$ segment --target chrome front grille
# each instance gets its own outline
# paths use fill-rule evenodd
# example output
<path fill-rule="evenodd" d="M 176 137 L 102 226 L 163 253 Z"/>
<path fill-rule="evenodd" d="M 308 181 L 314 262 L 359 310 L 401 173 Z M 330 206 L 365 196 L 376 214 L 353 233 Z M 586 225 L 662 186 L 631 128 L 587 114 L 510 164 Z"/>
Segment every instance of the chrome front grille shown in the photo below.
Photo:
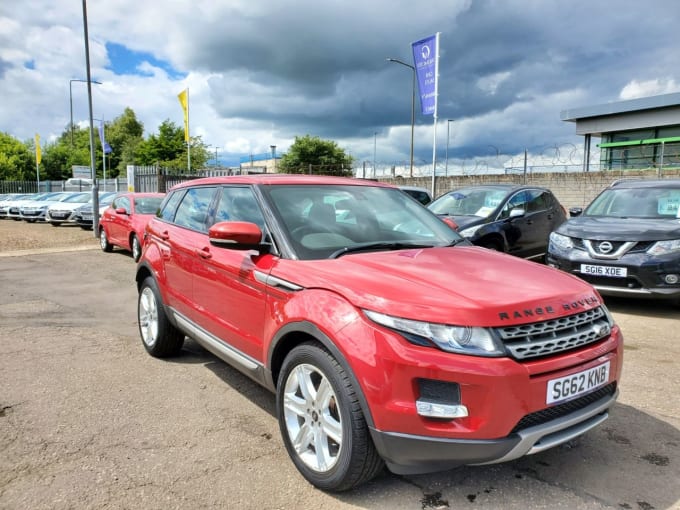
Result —
<path fill-rule="evenodd" d="M 504 343 L 509 353 L 516 359 L 521 360 L 547 356 L 577 348 L 600 340 L 607 337 L 611 331 L 611 325 L 603 309 L 599 307 L 569 316 L 522 325 L 502 327 L 495 330 Z"/>

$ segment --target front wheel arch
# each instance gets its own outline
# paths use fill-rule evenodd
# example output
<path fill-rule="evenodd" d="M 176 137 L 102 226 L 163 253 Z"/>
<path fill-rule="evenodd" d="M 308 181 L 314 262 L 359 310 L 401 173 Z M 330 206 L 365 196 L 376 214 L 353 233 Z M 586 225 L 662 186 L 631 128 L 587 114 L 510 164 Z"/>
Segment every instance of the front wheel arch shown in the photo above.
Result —
<path fill-rule="evenodd" d="M 316 342 L 328 351 L 342 367 L 348 375 L 355 389 L 365 419 L 370 429 L 375 427 L 371 411 L 361 385 L 345 356 L 330 338 L 314 324 L 308 321 L 300 321 L 286 324 L 276 334 L 271 342 L 267 360 L 266 385 L 271 390 L 275 392 L 281 368 L 286 357 L 295 347 L 305 342 Z"/>
<path fill-rule="evenodd" d="M 496 251 L 502 252 L 506 252 L 506 248 L 504 240 L 502 236 L 498 235 L 488 235 L 478 240 L 473 244 Z"/>

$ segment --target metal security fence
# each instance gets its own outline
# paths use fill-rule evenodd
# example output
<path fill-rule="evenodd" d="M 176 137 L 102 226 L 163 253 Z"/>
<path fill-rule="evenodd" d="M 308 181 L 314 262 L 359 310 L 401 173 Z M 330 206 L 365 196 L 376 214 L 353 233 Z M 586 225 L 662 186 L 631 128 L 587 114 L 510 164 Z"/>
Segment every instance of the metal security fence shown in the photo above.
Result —
<path fill-rule="evenodd" d="M 190 180 L 206 177 L 233 175 L 239 171 L 229 168 L 212 168 L 199 170 L 195 173 L 186 173 L 186 170 L 182 170 L 173 168 L 165 168 L 157 166 L 136 166 L 129 169 L 129 174 L 134 175 L 134 190 L 137 192 L 157 192 L 164 193 L 174 185 Z"/>
<path fill-rule="evenodd" d="M 47 192 L 70 191 L 91 191 L 91 186 L 81 184 L 77 185 L 70 185 L 64 180 L 54 181 L 56 180 L 45 180 L 38 183 L 35 181 L 0 181 L 0 194 L 11 193 L 28 193 Z M 99 191 L 122 191 L 127 189 L 127 180 L 124 178 L 98 180 Z"/>

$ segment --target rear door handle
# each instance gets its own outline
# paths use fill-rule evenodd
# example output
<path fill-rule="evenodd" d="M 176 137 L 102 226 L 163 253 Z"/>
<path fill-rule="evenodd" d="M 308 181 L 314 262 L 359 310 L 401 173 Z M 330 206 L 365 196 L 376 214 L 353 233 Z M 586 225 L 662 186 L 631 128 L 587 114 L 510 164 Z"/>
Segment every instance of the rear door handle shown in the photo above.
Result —
<path fill-rule="evenodd" d="M 201 249 L 196 249 L 196 254 L 201 257 L 205 259 L 209 259 L 213 256 L 212 255 L 209 250 L 209 247 L 205 247 Z"/>
<path fill-rule="evenodd" d="M 161 240 L 168 240 L 170 236 L 169 235 L 168 231 L 164 231 L 160 233 L 159 236 Z"/>

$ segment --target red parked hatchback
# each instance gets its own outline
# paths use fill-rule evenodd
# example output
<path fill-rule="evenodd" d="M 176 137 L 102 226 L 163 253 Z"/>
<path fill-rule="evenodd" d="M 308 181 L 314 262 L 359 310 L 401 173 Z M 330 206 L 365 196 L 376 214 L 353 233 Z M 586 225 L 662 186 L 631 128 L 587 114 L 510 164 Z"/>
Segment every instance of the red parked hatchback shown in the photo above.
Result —
<path fill-rule="evenodd" d="M 106 252 L 112 252 L 114 245 L 129 251 L 136 263 L 141 257 L 145 228 L 150 218 L 156 214 L 166 194 L 159 193 L 146 193 L 124 192 L 117 195 L 109 207 L 105 209 L 99 223 L 99 236 L 101 249 Z"/>
<path fill-rule="evenodd" d="M 603 422 L 617 397 L 622 364 L 623 338 L 598 294 L 589 284 L 552 268 L 471 245 L 435 215 L 395 187 L 370 181 L 316 176 L 260 175 L 199 179 L 171 188 L 158 213 L 147 225 L 145 247 L 137 270 L 139 331 L 145 348 L 154 357 L 177 355 L 186 335 L 276 394 L 276 411 L 283 441 L 295 466 L 308 481 L 324 490 L 347 490 L 376 476 L 385 464 L 394 473 L 423 473 L 468 464 L 496 463 L 543 451 L 578 436 Z"/>

